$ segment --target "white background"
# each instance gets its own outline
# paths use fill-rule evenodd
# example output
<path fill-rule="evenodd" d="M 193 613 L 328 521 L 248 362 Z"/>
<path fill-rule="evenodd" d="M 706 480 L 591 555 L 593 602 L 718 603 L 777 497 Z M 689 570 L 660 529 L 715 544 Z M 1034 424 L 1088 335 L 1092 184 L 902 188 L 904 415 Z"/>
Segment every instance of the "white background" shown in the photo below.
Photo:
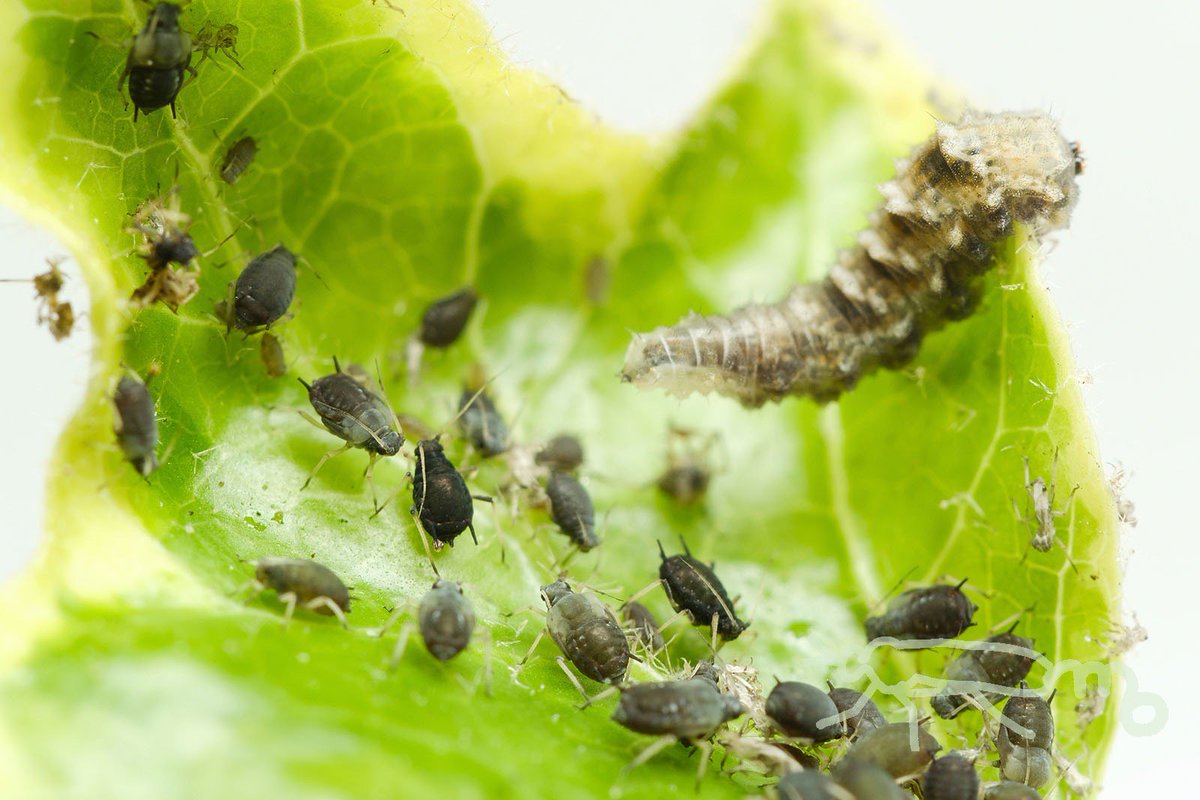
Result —
<path fill-rule="evenodd" d="M 917 55 L 967 91 L 977 105 L 994 109 L 1048 108 L 1061 117 L 1066 134 L 1082 140 L 1089 162 L 1077 215 L 1046 264 L 1056 303 L 1069 323 L 1077 360 L 1094 382 L 1085 390 L 1105 458 L 1131 469 L 1139 527 L 1127 533 L 1126 601 L 1152 635 L 1129 659 L 1142 689 L 1163 695 L 1172 714 L 1166 730 L 1153 737 L 1120 736 L 1114 751 L 1103 796 L 1172 795 L 1171 788 L 1193 785 L 1195 750 L 1190 744 L 1200 711 L 1191 680 L 1200 650 L 1180 636 L 1196 633 L 1195 568 L 1200 559 L 1195 520 L 1199 437 L 1200 270 L 1193 246 L 1200 226 L 1197 89 L 1200 72 L 1200 3 L 1181 0 L 1127 4 L 1008 0 L 1002 4 L 953 1 L 875 0 Z M 747 0 L 491 0 L 483 5 L 498 38 L 517 62 L 550 73 L 573 96 L 621 128 L 661 132 L 680 124 L 711 91 L 752 30 L 758 4 Z M 30 557 L 40 533 L 45 469 L 55 438 L 85 389 L 90 343 L 86 320 L 70 340 L 57 344 L 35 324 L 29 286 L 0 285 L 0 333 L 7 376 L 0 400 L 4 432 L 0 463 L 6 524 L 0 538 L 0 579 L 14 573 Z M 0 277 L 28 277 L 62 247 L 0 206 Z M 78 309 L 87 303 L 78 278 L 66 290 Z"/>

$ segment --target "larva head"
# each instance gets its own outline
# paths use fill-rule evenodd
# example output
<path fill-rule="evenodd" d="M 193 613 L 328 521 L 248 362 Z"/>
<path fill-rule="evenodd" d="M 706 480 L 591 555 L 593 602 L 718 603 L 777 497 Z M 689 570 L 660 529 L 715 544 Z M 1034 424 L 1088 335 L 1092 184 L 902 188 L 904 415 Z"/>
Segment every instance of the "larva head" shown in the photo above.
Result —
<path fill-rule="evenodd" d="M 1078 146 L 1066 140 L 1053 119 L 1042 112 L 998 113 L 967 112 L 958 124 L 940 123 L 936 135 L 938 149 L 954 173 L 960 176 L 970 176 L 982 191 L 980 202 L 993 211 L 1007 211 L 1014 221 L 1027 225 L 1036 233 L 1066 227 L 1078 194 L 1075 178 L 1079 171 Z"/>

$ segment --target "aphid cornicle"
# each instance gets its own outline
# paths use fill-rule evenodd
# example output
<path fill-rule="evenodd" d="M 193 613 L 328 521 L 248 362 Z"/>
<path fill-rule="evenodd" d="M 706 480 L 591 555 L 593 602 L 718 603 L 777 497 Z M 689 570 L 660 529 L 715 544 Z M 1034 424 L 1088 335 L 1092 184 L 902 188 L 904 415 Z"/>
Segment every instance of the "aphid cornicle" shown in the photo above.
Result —
<path fill-rule="evenodd" d="M 858 691 L 848 688 L 836 688 L 829 682 L 828 687 L 828 695 L 843 718 L 842 723 L 846 737 L 854 737 L 869 730 L 886 725 L 887 721 L 875 703 Z"/>
<path fill-rule="evenodd" d="M 412 480 L 412 505 L 410 512 L 418 518 L 422 527 L 434 540 L 434 549 L 439 550 L 447 545 L 453 546 L 455 540 L 464 530 L 469 530 L 474 542 L 479 544 L 473 525 L 474 499 L 491 499 L 472 496 L 464 479 L 446 455 L 438 437 L 421 441 L 416 446 L 416 462 Z"/>
<path fill-rule="evenodd" d="M 337 617 L 343 628 L 348 626 L 344 615 L 350 611 L 350 597 L 348 588 L 332 570 L 313 560 L 269 557 L 255 561 L 255 577 L 253 584 L 258 591 L 268 588 L 272 589 L 287 606 L 284 622 L 289 622 L 296 607 L 324 615 Z"/>
<path fill-rule="evenodd" d="M 546 486 L 546 493 L 551 503 L 551 517 L 560 530 L 564 533 L 579 550 L 586 552 L 599 545 L 601 541 L 595 531 L 594 508 L 589 494 L 576 478 L 566 473 L 555 471 L 551 474 Z"/>
<path fill-rule="evenodd" d="M 535 463 L 563 472 L 571 472 L 575 470 L 583 463 L 584 457 L 582 446 L 576 437 L 565 434 L 561 434 L 554 437 L 539 450 L 535 457 Z"/>
<path fill-rule="evenodd" d="M 716 633 L 725 641 L 737 639 L 748 626 L 738 618 L 726 590 L 712 568 L 693 557 L 685 544 L 685 553 L 667 557 L 660 542 L 660 579 L 669 600 L 677 612 L 685 613 L 695 626 L 711 626 L 716 620 Z"/>
<path fill-rule="evenodd" d="M 583 675 L 602 683 L 615 683 L 624 680 L 630 658 L 629 642 L 611 610 L 590 592 L 574 592 L 567 582 L 561 579 L 541 587 L 542 597 L 548 609 L 546 630 L 565 656 Z"/>
<path fill-rule="evenodd" d="M 623 604 L 621 608 L 623 618 L 629 623 L 637 639 L 647 649 L 652 652 L 659 652 L 665 645 L 657 621 L 651 612 L 641 603 L 634 601 Z"/>
<path fill-rule="evenodd" d="M 910 590 L 893 599 L 888 605 L 885 613 L 877 617 L 868 617 L 864 624 L 869 642 L 884 637 L 890 637 L 900 640 L 954 639 L 974 624 L 972 620 L 977 607 L 961 590 L 966 580 L 957 585 L 938 585 Z"/>
<path fill-rule="evenodd" d="M 228 329 L 236 328 L 250 334 L 271 326 L 287 313 L 295 294 L 297 256 L 281 244 L 253 258 L 242 271 L 231 288 L 231 297 L 227 304 L 217 315 L 223 315 Z"/>
<path fill-rule="evenodd" d="M 154 402 L 145 384 L 133 376 L 123 376 L 118 383 L 113 399 L 116 415 L 114 430 L 118 443 L 125 457 L 141 476 L 148 477 L 158 466 L 155 450 L 158 442 L 158 433 Z"/>
<path fill-rule="evenodd" d="M 458 423 L 464 435 L 480 455 L 487 457 L 499 455 L 509 448 L 509 433 L 506 423 L 485 391 L 467 388 L 462 391 L 459 404 L 460 412 Z"/>
<path fill-rule="evenodd" d="M 837 718 L 839 711 L 829 696 L 816 687 L 802 682 L 785 681 L 777 684 L 767 697 L 765 710 L 772 723 L 787 736 L 805 739 L 816 744 L 842 737 L 844 730 Z"/>
<path fill-rule="evenodd" d="M 228 184 L 234 184 L 253 160 L 257 151 L 257 145 L 254 137 L 246 136 L 233 143 L 227 151 L 219 171 L 221 178 Z"/>
<path fill-rule="evenodd" d="M 176 115 L 175 101 L 183 85 L 185 72 L 196 73 L 191 66 L 192 44 L 190 37 L 182 29 L 179 22 L 182 11 L 178 5 L 166 2 L 155 5 L 144 27 L 134 38 L 118 88 L 123 90 L 127 80 L 129 95 L 135 107 L 134 118 L 136 123 L 139 112 L 148 113 L 169 105 L 174 119 Z"/>
<path fill-rule="evenodd" d="M 978 645 L 978 649 L 967 650 L 947 665 L 945 677 L 948 681 L 980 685 L 969 696 L 960 691 L 952 691 L 948 686 L 931 701 L 934 712 L 946 719 L 951 719 L 972 705 L 971 697 L 978 695 L 994 703 L 997 695 L 986 690 L 988 686 L 1014 687 L 1026 677 L 1036 659 L 1033 640 L 1015 635 L 1010 631 L 992 636 Z"/>
<path fill-rule="evenodd" d="M 479 299 L 477 294 L 472 288 L 467 287 L 433 302 L 424 312 L 418 337 L 421 343 L 429 347 L 444 348 L 456 342 L 465 327 Z"/>
<path fill-rule="evenodd" d="M 932 760 L 941 747 L 935 738 L 921 725 L 916 726 L 917 744 L 916 750 L 911 746 L 912 727 L 911 723 L 891 723 L 864 733 L 847 751 L 841 763 L 848 764 L 856 761 L 873 763 L 887 771 L 894 779 L 919 774 Z"/>
<path fill-rule="evenodd" d="M 954 752 L 933 761 L 927 769 L 921 781 L 925 800 L 978 800 L 981 787 L 981 781 L 973 763 Z"/>
<path fill-rule="evenodd" d="M 464 594 L 461 585 L 452 581 L 438 580 L 424 596 L 419 606 L 418 615 L 422 638 L 429 652 L 440 661 L 447 661 L 462 652 L 469 643 L 475 624 L 474 610 Z"/>

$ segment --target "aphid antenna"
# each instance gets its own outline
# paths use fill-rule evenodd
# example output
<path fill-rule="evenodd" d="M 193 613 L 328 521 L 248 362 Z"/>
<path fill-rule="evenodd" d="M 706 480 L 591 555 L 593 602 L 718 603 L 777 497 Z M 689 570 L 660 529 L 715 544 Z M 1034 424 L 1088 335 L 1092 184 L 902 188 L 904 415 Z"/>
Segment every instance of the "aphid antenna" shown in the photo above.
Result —
<path fill-rule="evenodd" d="M 331 290 L 330 287 L 317 270 L 312 265 L 311 261 L 305 255 L 296 254 L 296 258 L 297 262 L 302 264 L 308 268 L 316 278 L 327 290 Z M 276 245 L 279 246 L 283 246 L 282 241 Z"/>

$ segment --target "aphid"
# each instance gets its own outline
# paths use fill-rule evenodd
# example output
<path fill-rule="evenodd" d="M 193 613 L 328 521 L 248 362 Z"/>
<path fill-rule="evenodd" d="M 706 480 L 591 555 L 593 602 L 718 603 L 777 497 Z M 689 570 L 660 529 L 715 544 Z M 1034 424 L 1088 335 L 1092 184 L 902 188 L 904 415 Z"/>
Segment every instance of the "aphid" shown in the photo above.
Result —
<path fill-rule="evenodd" d="M 1048 702 L 1033 692 L 1012 696 L 1004 706 L 1002 720 L 1003 724 L 997 740 L 1000 770 L 1003 778 L 1037 788 L 1046 784 L 1052 776 L 1053 769 L 1050 751 L 1053 745 L 1054 733 L 1054 722 L 1052 710 Z M 1020 688 L 1027 689 L 1026 685 L 1022 683 Z"/>
<path fill-rule="evenodd" d="M 535 456 L 536 463 L 561 472 L 573 472 L 583 463 L 584 457 L 582 446 L 576 437 L 566 434 L 561 434 L 548 441 Z"/>
<path fill-rule="evenodd" d="M 278 338 L 269 332 L 265 332 L 261 338 L 260 347 L 260 355 L 269 377 L 280 377 L 286 373 L 287 365 L 282 345 Z"/>
<path fill-rule="evenodd" d="M 706 454 L 716 440 L 715 435 L 704 437 L 702 444 L 685 444 L 694 432 L 682 429 L 672 428 L 668 448 L 668 468 L 661 474 L 656 483 L 659 490 L 682 505 L 691 505 L 703 499 L 708 487 L 712 473 L 707 463 Z"/>
<path fill-rule="evenodd" d="M 738 699 L 720 692 L 709 680 L 693 679 L 689 680 L 636 684 L 622 688 L 620 701 L 611 719 L 634 732 L 661 736 L 659 740 L 648 747 L 634 759 L 626 769 L 634 768 L 677 740 L 694 745 L 702 750 L 698 779 L 702 776 L 711 747 L 705 740 L 727 722 L 746 712 Z"/>
<path fill-rule="evenodd" d="M 1108 484 L 1117 508 L 1118 518 L 1121 523 L 1131 528 L 1137 527 L 1138 521 L 1136 515 L 1136 506 L 1126 493 L 1126 489 L 1133 474 L 1128 472 L 1119 464 L 1111 465 L 1113 473 L 1109 476 Z"/>
<path fill-rule="evenodd" d="M 858 691 L 848 688 L 835 688 L 830 682 L 828 695 L 842 718 L 842 723 L 847 737 L 854 737 L 869 730 L 886 725 L 887 721 L 874 702 Z"/>
<path fill-rule="evenodd" d="M 635 334 L 626 357 L 622 379 L 642 387 L 658 386 L 678 395 L 715 391 L 752 408 L 791 395 L 808 396 L 821 403 L 830 401 L 878 368 L 897 368 L 914 359 L 925 336 L 972 313 L 979 303 L 985 274 L 996 264 L 997 244 L 1009 238 L 1018 222 L 1037 236 L 1066 226 L 1077 197 L 1078 150 L 1062 137 L 1055 122 L 1043 113 L 968 113 L 956 124 L 938 123 L 936 134 L 897 164 L 897 177 L 880 188 L 886 202 L 870 217 L 870 226 L 858 236 L 858 247 L 844 252 L 823 281 L 798 286 L 778 305 L 746 305 L 726 317 L 691 315 L 672 327 L 660 327 L 647 334 Z"/>
<path fill-rule="evenodd" d="M 922 784 L 924 800 L 978 800 L 981 787 L 981 782 L 973 763 L 954 752 L 933 761 L 927 769 L 922 779 Z"/>
<path fill-rule="evenodd" d="M 635 601 L 625 603 L 621 608 L 623 618 L 631 626 L 636 638 L 651 654 L 662 650 L 665 645 L 657 621 L 650 610 L 640 603 Z"/>
<path fill-rule="evenodd" d="M 39 323 L 45 323 L 56 341 L 60 341 L 70 335 L 76 320 L 71 302 L 59 300 L 59 295 L 65 282 L 65 276 L 59 268 L 63 259 L 47 259 L 48 271 L 37 275 L 30 279 L 0 279 L 0 283 L 15 282 L 29 282 L 33 284 L 38 302 L 38 312 L 37 319 Z"/>
<path fill-rule="evenodd" d="M 931 700 L 933 709 L 942 718 L 951 719 L 972 705 L 970 697 L 980 696 L 994 703 L 998 695 L 990 687 L 1014 687 L 1026 677 L 1037 657 L 1033 640 L 1014 634 L 1010 631 L 993 636 L 964 652 L 947 665 L 945 679 L 955 684 L 955 691 L 948 687 Z M 968 691 L 964 690 L 963 684 L 973 687 Z"/>
<path fill-rule="evenodd" d="M 965 580 L 957 585 L 938 585 L 910 590 L 893 599 L 882 616 L 866 618 L 864 625 L 869 642 L 882 637 L 890 637 L 900 640 L 954 639 L 974 624 L 972 620 L 977 607 L 961 590 Z"/>
<path fill-rule="evenodd" d="M 1058 457 L 1056 452 L 1052 466 L 1049 486 L 1041 476 L 1031 480 L 1028 457 L 1024 459 L 1024 484 L 1028 496 L 1026 513 L 1022 514 L 1013 499 L 1013 506 L 1019 520 L 1026 524 L 1033 524 L 1035 528 L 1030 544 L 1036 550 L 1043 553 L 1051 550 L 1055 542 L 1060 542 L 1057 535 L 1056 520 L 1067 515 L 1078 486 L 1072 493 L 1066 507 L 1060 510 L 1054 508 L 1055 496 L 1055 486 L 1054 477 Z M 1029 504 L 1032 504 L 1032 514 L 1028 512 Z"/>
<path fill-rule="evenodd" d="M 847 751 L 842 763 L 861 761 L 874 763 L 885 770 L 895 779 L 915 776 L 921 773 L 941 748 L 935 738 L 922 726 L 909 723 L 891 723 L 866 732 Z M 834 775 L 842 783 L 841 777 Z"/>
<path fill-rule="evenodd" d="M 985 800 L 1041 800 L 1041 795 L 1034 789 L 1024 784 L 1011 781 L 1004 781 L 989 787 L 985 790 L 984 795 Z"/>
<path fill-rule="evenodd" d="M 595 531 L 594 508 L 590 496 L 579 481 L 569 474 L 555 471 L 551 473 L 546 486 L 546 493 L 551 503 L 551 517 L 560 530 L 564 533 L 579 550 L 587 552 L 600 544 L 600 540 Z"/>
<path fill-rule="evenodd" d="M 187 302 L 199 292 L 199 284 L 195 274 L 196 260 L 201 254 L 189 233 L 194 220 L 180 209 L 179 187 L 175 184 L 165 196 L 152 198 L 144 203 L 133 213 L 128 231 L 143 238 L 136 253 L 145 260 L 150 273 L 142 285 L 135 289 L 131 299 L 143 307 L 160 300 L 174 310 Z M 184 269 L 174 269 L 171 264 L 176 264 Z"/>
<path fill-rule="evenodd" d="M 594 305 L 603 305 L 607 300 L 611 283 L 612 269 L 608 259 L 601 255 L 597 255 L 590 259 L 584 270 L 584 288 L 587 299 Z"/>
<path fill-rule="evenodd" d="M 665 593 L 675 610 L 686 617 L 696 626 L 713 626 L 715 634 L 725 641 L 735 640 L 750 626 L 738 618 L 725 588 L 715 574 L 713 566 L 706 565 L 692 556 L 684 542 L 684 554 L 677 554 L 668 558 L 659 541 L 661 560 L 659 574 Z"/>
<path fill-rule="evenodd" d="M 234 184 L 253 160 L 257 151 L 257 145 L 254 137 L 246 136 L 233 143 L 227 151 L 219 171 L 221 178 L 228 184 Z"/>
<path fill-rule="evenodd" d="M 270 557 L 255 561 L 255 578 L 252 582 L 255 595 L 267 588 L 272 589 L 287 606 L 284 621 L 288 623 L 297 607 L 327 616 L 335 616 L 343 627 L 349 627 L 344 615 L 350 612 L 350 597 L 348 589 L 339 577 L 328 568 L 312 560 Z"/>
<path fill-rule="evenodd" d="M 503 453 L 509 447 L 509 432 L 506 424 L 490 398 L 485 391 L 465 388 L 460 398 L 460 412 L 458 422 L 463 434 L 471 443 L 474 449 L 484 457 L 490 457 Z"/>
<path fill-rule="evenodd" d="M 240 30 L 236 24 L 228 23 L 217 26 L 210 20 L 205 22 L 196 35 L 193 43 L 194 49 L 200 53 L 201 57 L 197 63 L 197 67 L 205 61 L 211 58 L 216 59 L 210 54 L 214 51 L 221 53 L 238 67 L 244 69 L 237 57 L 237 38 Z"/>
<path fill-rule="evenodd" d="M 299 379 L 308 392 L 310 403 L 321 419 L 319 423 L 301 411 L 301 415 L 318 427 L 323 427 L 345 442 L 343 446 L 325 453 L 311 472 L 301 488 L 305 488 L 328 460 L 352 448 L 359 447 L 369 452 L 369 462 L 365 475 L 372 491 L 373 501 L 377 511 L 381 508 L 375 499 L 373 469 L 377 458 L 397 455 L 404 442 L 394 415 L 387 403 L 342 371 L 335 356 L 334 360 L 335 372 L 317 379 L 311 384 Z"/>
<path fill-rule="evenodd" d="M 469 643 L 475 624 L 474 610 L 464 594 L 460 584 L 439 579 L 424 596 L 419 606 L 418 615 L 422 638 L 429 652 L 440 661 L 447 661 L 462 652 Z"/>
<path fill-rule="evenodd" d="M 784 775 L 775 787 L 775 796 L 780 800 L 856 800 L 853 796 L 833 782 L 830 778 L 814 770 L 805 770 Z"/>
<path fill-rule="evenodd" d="M 473 522 L 474 509 L 473 500 L 492 501 L 489 497 L 471 495 L 464 479 L 446 455 L 438 437 L 420 441 L 416 448 L 416 466 L 412 481 L 412 506 L 409 512 L 418 517 L 422 529 L 434 539 L 433 549 L 440 550 L 447 544 L 453 546 L 455 538 L 469 528 L 474 543 L 478 544 Z"/>
<path fill-rule="evenodd" d="M 479 299 L 474 289 L 467 287 L 433 302 L 424 312 L 418 337 L 421 343 L 429 347 L 444 348 L 456 342 L 465 327 Z"/>
<path fill-rule="evenodd" d="M 154 401 L 144 383 L 135 377 L 126 375 L 119 380 L 113 399 L 116 416 L 114 430 L 118 443 L 125 457 L 141 476 L 147 477 L 159 467 L 155 451 L 158 442 L 158 433 Z"/>
<path fill-rule="evenodd" d="M 804 739 L 816 744 L 842 737 L 844 730 L 838 718 L 839 710 L 828 695 L 817 687 L 801 682 L 785 681 L 777 684 L 768 696 L 766 702 L 766 713 L 775 727 L 788 736 Z"/>
<path fill-rule="evenodd" d="M 226 324 L 228 330 L 235 328 L 244 332 L 248 335 L 270 327 L 287 313 L 295 294 L 297 256 L 281 244 L 253 258 L 230 287 L 230 296 L 218 310 L 217 314 Z"/>
<path fill-rule="evenodd" d="M 541 596 L 548 609 L 546 628 L 538 634 L 521 664 L 527 661 L 546 631 L 569 661 L 584 675 L 598 682 L 612 684 L 621 682 L 625 676 L 630 658 L 630 650 L 628 640 L 611 610 L 590 592 L 574 592 L 566 581 L 561 579 L 541 587 Z M 585 699 L 591 701 L 560 655 L 556 661 Z"/>
<path fill-rule="evenodd" d="M 192 46 L 191 38 L 180 27 L 179 20 L 182 10 L 177 4 L 163 2 L 156 5 L 151 12 L 143 29 L 133 39 L 124 71 L 119 80 L 118 90 L 122 92 L 128 79 L 128 91 L 135 108 L 134 123 L 138 118 L 139 112 L 148 113 L 169 105 L 174 119 L 176 115 L 175 101 L 184 83 L 185 71 L 195 75 L 196 71 L 190 65 Z"/>
<path fill-rule="evenodd" d="M 833 769 L 831 773 L 838 786 L 849 793 L 856 800 L 911 800 L 911 795 L 900 788 L 887 770 L 872 761 L 845 757 Z"/>

